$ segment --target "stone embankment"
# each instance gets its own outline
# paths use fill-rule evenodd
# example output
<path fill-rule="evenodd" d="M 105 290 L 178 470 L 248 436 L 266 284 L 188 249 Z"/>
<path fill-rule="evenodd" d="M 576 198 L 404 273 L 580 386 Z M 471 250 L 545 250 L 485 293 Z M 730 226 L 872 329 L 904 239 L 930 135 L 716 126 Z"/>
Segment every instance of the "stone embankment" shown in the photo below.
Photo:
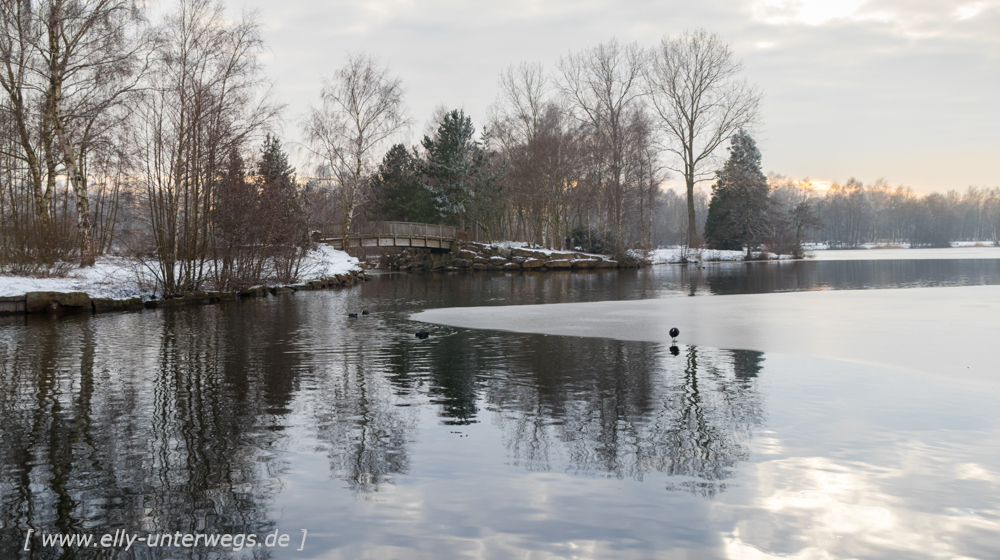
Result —
<path fill-rule="evenodd" d="M 381 267 L 393 270 L 426 271 L 531 271 L 635 268 L 642 264 L 636 259 L 626 262 L 621 262 L 606 256 L 585 253 L 541 250 L 466 242 L 458 243 L 449 253 L 434 253 L 419 249 L 406 249 L 401 253 L 382 260 Z"/>
<path fill-rule="evenodd" d="M 369 275 L 360 270 L 352 270 L 347 273 L 288 286 L 259 286 L 236 292 L 189 292 L 165 298 L 145 301 L 138 297 L 129 299 L 119 300 L 104 298 L 92 298 L 84 292 L 30 292 L 22 296 L 0 297 L 0 315 L 33 314 L 48 314 L 72 312 L 83 312 L 100 313 L 116 311 L 127 311 L 214 303 L 224 301 L 231 301 L 242 298 L 266 297 L 270 294 L 276 295 L 282 293 L 309 290 L 316 290 L 347 286 L 370 279 Z"/>

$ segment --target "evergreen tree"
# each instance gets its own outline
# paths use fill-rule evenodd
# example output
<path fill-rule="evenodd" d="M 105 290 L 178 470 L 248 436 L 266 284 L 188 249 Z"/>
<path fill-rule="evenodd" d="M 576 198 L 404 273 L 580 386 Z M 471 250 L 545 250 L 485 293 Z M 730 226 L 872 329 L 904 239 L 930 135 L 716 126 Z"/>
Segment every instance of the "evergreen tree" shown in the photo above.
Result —
<path fill-rule="evenodd" d="M 274 275 L 281 281 L 290 281 L 297 276 L 301 258 L 300 248 L 308 243 L 306 216 L 302 195 L 296 183 L 295 169 L 289 165 L 287 154 L 282 148 L 279 139 L 268 134 L 261 150 L 260 156 L 256 164 L 257 175 L 255 180 L 261 202 L 258 218 L 263 231 L 262 240 L 270 253 Z"/>
<path fill-rule="evenodd" d="M 282 148 L 279 140 L 275 137 L 268 134 L 265 139 L 256 171 L 260 181 L 264 184 L 279 185 L 283 188 L 295 188 L 295 169 L 289 165 L 287 153 Z"/>
<path fill-rule="evenodd" d="M 420 162 L 416 155 L 401 144 L 395 144 L 385 155 L 377 173 L 372 180 L 372 191 L 379 219 L 391 221 L 437 223 L 441 221 L 441 216 L 436 206 L 434 197 L 424 185 L 420 173 Z"/>
<path fill-rule="evenodd" d="M 747 258 L 751 258 L 751 250 L 766 236 L 770 225 L 768 216 L 769 190 L 766 177 L 761 170 L 761 155 L 752 137 L 742 129 L 732 136 L 728 159 L 717 175 L 717 182 L 712 186 L 713 193 L 706 220 L 705 235 L 709 248 L 736 250 L 746 245 Z"/>
<path fill-rule="evenodd" d="M 460 110 L 454 110 L 444 115 L 434 138 L 425 136 L 421 144 L 426 151 L 426 159 L 422 170 L 426 180 L 426 187 L 434 197 L 438 209 L 443 219 L 464 229 L 467 217 L 482 226 L 482 212 L 494 199 L 497 183 L 491 169 L 492 152 L 480 142 L 474 140 L 475 129 L 470 118 Z"/>

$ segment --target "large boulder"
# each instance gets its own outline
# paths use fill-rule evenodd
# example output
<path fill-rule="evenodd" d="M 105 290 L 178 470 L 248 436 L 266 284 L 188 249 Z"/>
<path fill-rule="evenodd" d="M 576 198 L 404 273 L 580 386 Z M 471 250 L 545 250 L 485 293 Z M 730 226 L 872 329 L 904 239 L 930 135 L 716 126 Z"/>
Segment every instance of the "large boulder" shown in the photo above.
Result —
<path fill-rule="evenodd" d="M 567 259 L 552 259 L 545 262 L 544 266 L 551 268 L 571 268 L 571 261 Z"/>
<path fill-rule="evenodd" d="M 452 261 L 451 266 L 459 268 L 468 268 L 472 264 L 470 260 L 461 258 L 457 258 Z"/>
<path fill-rule="evenodd" d="M 508 259 L 504 257 L 500 256 L 492 256 L 489 260 L 489 264 L 496 266 L 500 266 L 501 267 L 508 263 Z"/>
<path fill-rule="evenodd" d="M 484 263 L 477 262 L 472 264 L 472 268 L 475 270 L 486 270 L 488 266 Z"/>
<path fill-rule="evenodd" d="M 478 255 L 474 252 L 469 250 L 463 249 L 457 253 L 458 258 L 467 260 L 471 261 Z"/>
<path fill-rule="evenodd" d="M 543 261 L 539 259 L 533 258 L 526 258 L 521 266 L 526 269 L 535 269 L 539 268 L 543 265 Z"/>
<path fill-rule="evenodd" d="M 27 313 L 52 313 L 64 311 L 91 311 L 93 308 L 91 300 L 87 294 L 82 292 L 61 293 L 57 292 L 28 292 L 26 296 L 25 309 Z"/>
<path fill-rule="evenodd" d="M 571 267 L 575 269 L 585 269 L 594 268 L 602 260 L 595 258 L 578 258 L 570 261 Z"/>
<path fill-rule="evenodd" d="M 543 252 L 530 249 L 520 248 L 512 248 L 510 253 L 514 256 L 518 257 L 531 258 L 544 259 L 548 256 Z"/>
<path fill-rule="evenodd" d="M 571 260 L 577 257 L 575 253 L 568 253 L 554 252 L 548 255 L 548 260 L 552 261 L 557 260 Z"/>
<path fill-rule="evenodd" d="M 522 267 L 520 263 L 514 262 L 508 262 L 503 265 L 503 269 L 506 270 L 521 270 Z"/>
<path fill-rule="evenodd" d="M 618 268 L 618 263 L 614 260 L 609 260 L 605 259 L 596 264 L 596 268 Z"/>

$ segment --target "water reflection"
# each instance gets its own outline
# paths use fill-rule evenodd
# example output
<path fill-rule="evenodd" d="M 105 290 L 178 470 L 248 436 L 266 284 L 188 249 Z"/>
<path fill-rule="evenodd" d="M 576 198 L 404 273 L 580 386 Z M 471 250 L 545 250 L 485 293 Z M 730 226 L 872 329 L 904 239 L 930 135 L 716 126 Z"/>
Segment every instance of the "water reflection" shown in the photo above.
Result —
<path fill-rule="evenodd" d="M 828 263 L 847 266 L 831 279 L 819 266 L 666 267 L 620 273 L 382 277 L 353 290 L 310 293 L 215 306 L 90 317 L 20 318 L 0 327 L 0 557 L 70 557 L 57 549 L 20 550 L 26 531 L 269 533 L 301 513 L 310 523 L 330 525 L 313 542 L 312 555 L 366 556 L 376 542 L 394 557 L 432 557 L 474 552 L 474 543 L 502 541 L 512 556 L 542 549 L 567 556 L 580 543 L 611 557 L 627 548 L 642 558 L 677 545 L 699 557 L 721 556 L 722 532 L 711 519 L 713 504 L 734 501 L 741 533 L 725 545 L 794 552 L 798 534 L 822 540 L 772 511 L 802 488 L 814 491 L 820 479 L 792 477 L 810 464 L 817 473 L 830 465 L 878 464 L 896 431 L 933 421 L 936 408 L 958 410 L 967 404 L 924 399 L 918 412 L 886 400 L 901 384 L 878 388 L 879 372 L 840 386 L 841 369 L 820 376 L 832 385 L 819 391 L 775 396 L 773 359 L 758 352 L 433 327 L 428 340 L 414 339 L 409 313 L 424 307 L 645 297 L 667 292 L 696 293 L 867 285 L 876 277 L 888 282 L 932 281 L 932 269 L 853 267 L 854 263 Z M 950 270 L 948 282 L 994 282 L 996 271 L 980 261 L 981 268 Z M 955 456 L 993 477 L 994 464 L 958 445 L 945 456 Z M 843 440 L 822 448 L 823 430 L 836 418 L 849 419 Z M 862 417 L 862 411 L 879 411 L 909 420 L 903 429 Z M 131 557 L 177 557 L 176 551 L 145 547 Z M 945 470 L 927 477 L 939 491 L 953 480 Z M 190 551 L 204 557 L 226 556 L 225 550 Z M 347 312 L 371 310 L 370 316 L 348 321 Z M 281 555 L 281 551 L 255 550 L 253 556 Z M 995 417 L 984 430 L 995 441 Z M 912 507 L 934 507 L 939 497 Z M 728 269 L 747 277 L 727 280 Z M 909 462 L 927 451 L 910 451 Z"/>

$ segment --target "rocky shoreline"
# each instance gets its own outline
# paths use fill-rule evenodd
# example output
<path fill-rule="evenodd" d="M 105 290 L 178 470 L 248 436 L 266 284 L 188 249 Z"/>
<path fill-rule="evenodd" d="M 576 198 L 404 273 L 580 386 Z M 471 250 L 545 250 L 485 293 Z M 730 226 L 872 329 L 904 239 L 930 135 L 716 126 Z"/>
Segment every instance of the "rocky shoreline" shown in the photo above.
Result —
<path fill-rule="evenodd" d="M 579 252 L 545 250 L 466 242 L 457 243 L 449 253 L 432 253 L 424 249 L 406 249 L 397 255 L 383 256 L 378 268 L 389 270 L 414 271 L 534 271 L 635 268 L 645 264 L 637 258 L 620 261 L 606 256 Z"/>
<path fill-rule="evenodd" d="M 193 305 L 200 305 L 247 298 L 256 298 L 298 291 L 326 289 L 349 286 L 368 280 L 372 277 L 362 270 L 355 269 L 348 272 L 292 285 L 259 286 L 236 292 L 201 291 L 184 293 L 161 299 L 144 300 L 138 297 L 126 299 L 93 298 L 84 292 L 29 292 L 21 296 L 0 297 L 0 315 L 48 314 L 89 312 L 93 314 L 120 311 L 133 311 Z"/>

